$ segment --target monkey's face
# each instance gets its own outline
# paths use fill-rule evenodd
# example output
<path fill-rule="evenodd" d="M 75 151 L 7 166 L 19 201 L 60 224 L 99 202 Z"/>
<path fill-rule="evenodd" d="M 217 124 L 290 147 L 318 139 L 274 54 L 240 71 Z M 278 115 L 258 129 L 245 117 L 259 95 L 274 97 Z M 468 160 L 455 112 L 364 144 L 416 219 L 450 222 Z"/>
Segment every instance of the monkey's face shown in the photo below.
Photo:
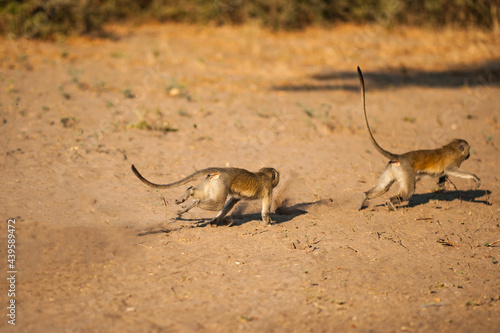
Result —
<path fill-rule="evenodd" d="M 450 145 L 461 155 L 462 159 L 463 160 L 467 160 L 470 156 L 470 146 L 467 141 L 460 139 L 455 139 L 451 141 Z"/>
<path fill-rule="evenodd" d="M 464 141 L 460 143 L 459 147 L 460 153 L 461 151 L 462 156 L 464 156 L 464 160 L 467 160 L 470 156 L 470 148 L 469 144 L 465 141 Z"/>

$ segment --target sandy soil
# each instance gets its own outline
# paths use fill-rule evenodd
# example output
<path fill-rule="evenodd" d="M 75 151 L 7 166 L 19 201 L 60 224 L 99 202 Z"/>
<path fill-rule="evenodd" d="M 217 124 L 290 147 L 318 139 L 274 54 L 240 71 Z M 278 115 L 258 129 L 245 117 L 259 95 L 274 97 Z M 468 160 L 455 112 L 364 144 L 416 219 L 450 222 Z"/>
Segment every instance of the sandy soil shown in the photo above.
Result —
<path fill-rule="evenodd" d="M 311 29 L 303 32 L 272 34 L 252 26 L 219 28 L 169 25 L 137 27 L 111 27 L 112 39 L 75 38 L 51 42 L 2 39 L 0 46 L 1 168 L 0 214 L 3 220 L 16 218 L 16 326 L 8 324 L 7 222 L 0 227 L 2 272 L 0 296 L 2 310 L 1 332 L 274 332 L 495 332 L 500 328 L 500 241 L 500 185 L 499 174 L 500 36 L 476 31 L 428 31 L 412 29 L 389 31 L 373 26 L 340 26 L 331 30 Z M 436 181 L 422 178 L 410 203 L 395 213 L 383 206 L 386 197 L 373 200 L 366 210 L 356 211 L 361 193 L 375 184 L 387 161 L 372 148 L 363 124 L 356 66 L 365 70 L 369 119 L 380 144 L 393 152 L 438 147 L 459 136 L 472 144 L 472 156 L 461 167 L 480 176 L 483 185 L 477 190 L 472 181 L 453 178 L 445 193 L 433 193 Z M 231 216 L 233 226 L 212 228 L 206 224 L 215 213 L 196 209 L 177 219 L 174 201 L 186 187 L 160 192 L 145 186 L 129 171 L 132 163 L 150 180 L 167 183 L 209 166 L 235 166 L 255 171 L 266 165 L 281 171 L 281 184 L 276 188 L 271 228 L 261 224 L 259 202 L 238 203 Z"/>

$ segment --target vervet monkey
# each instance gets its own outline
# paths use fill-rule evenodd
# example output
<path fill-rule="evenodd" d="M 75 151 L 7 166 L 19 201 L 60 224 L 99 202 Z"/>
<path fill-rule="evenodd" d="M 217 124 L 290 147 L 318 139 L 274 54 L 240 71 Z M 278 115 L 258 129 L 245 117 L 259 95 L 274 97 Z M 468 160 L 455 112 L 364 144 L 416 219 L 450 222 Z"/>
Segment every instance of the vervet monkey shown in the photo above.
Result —
<path fill-rule="evenodd" d="M 480 179 L 475 175 L 469 172 L 459 170 L 460 164 L 470 157 L 470 146 L 465 140 L 459 139 L 454 139 L 446 145 L 440 148 L 429 150 L 420 150 L 412 151 L 402 154 L 395 154 L 387 151 L 380 146 L 374 138 L 369 125 L 366 113 L 365 100 L 365 91 L 363 75 L 359 67 L 357 67 L 360 82 L 362 97 L 362 104 L 366 126 L 371 140 L 377 151 L 390 160 L 386 168 L 380 177 L 376 186 L 364 193 L 358 209 L 360 210 L 365 207 L 366 201 L 377 197 L 387 192 L 393 183 L 396 182 L 400 185 L 400 191 L 399 195 L 393 196 L 386 202 L 390 210 L 396 210 L 395 205 L 410 199 L 415 190 L 416 177 L 419 175 L 427 175 L 435 177 L 439 177 L 438 186 L 443 188 L 448 176 L 454 176 L 474 180 L 477 187 L 481 186 Z"/>
<path fill-rule="evenodd" d="M 262 168 L 258 172 L 253 173 L 243 169 L 235 168 L 207 168 L 196 172 L 178 181 L 168 184 L 162 185 L 153 183 L 144 178 L 132 164 L 132 170 L 139 179 L 146 184 L 152 187 L 160 189 L 167 189 L 179 186 L 195 180 L 201 176 L 206 177 L 202 184 L 196 188 L 192 186 L 174 203 L 179 204 L 185 202 L 191 195 L 194 199 L 192 202 L 182 207 L 176 214 L 181 215 L 193 208 L 198 207 L 202 209 L 219 212 L 210 223 L 212 225 L 219 225 L 230 210 L 234 207 L 236 203 L 242 199 L 251 200 L 258 199 L 262 199 L 262 220 L 267 225 L 271 224 L 270 213 L 273 189 L 279 184 L 279 172 L 273 168 Z M 226 202 L 227 195 L 230 195 L 230 199 Z"/>

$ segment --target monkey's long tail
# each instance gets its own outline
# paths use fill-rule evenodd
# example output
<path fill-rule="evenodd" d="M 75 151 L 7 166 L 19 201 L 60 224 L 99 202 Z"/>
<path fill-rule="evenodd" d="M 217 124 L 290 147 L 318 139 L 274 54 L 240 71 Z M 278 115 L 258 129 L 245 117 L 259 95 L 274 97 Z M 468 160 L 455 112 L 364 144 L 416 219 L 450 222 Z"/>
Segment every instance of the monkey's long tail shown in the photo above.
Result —
<path fill-rule="evenodd" d="M 215 168 L 209 168 L 197 171 L 194 173 L 178 181 L 168 184 L 156 184 L 149 181 L 142 176 L 135 167 L 133 164 L 131 167 L 135 175 L 144 183 L 149 186 L 160 189 L 164 189 L 176 187 L 187 183 L 197 178 L 201 175 L 206 174 L 217 171 L 219 169 Z"/>
<path fill-rule="evenodd" d="M 363 76 L 361 70 L 358 65 L 357 69 L 360 82 L 362 97 L 362 103 L 364 114 L 365 122 L 372 142 L 375 147 L 382 155 L 391 160 L 396 160 L 398 156 L 394 154 L 387 151 L 380 146 L 375 139 L 371 131 L 367 117 L 366 111 L 365 100 L 365 89 Z"/>

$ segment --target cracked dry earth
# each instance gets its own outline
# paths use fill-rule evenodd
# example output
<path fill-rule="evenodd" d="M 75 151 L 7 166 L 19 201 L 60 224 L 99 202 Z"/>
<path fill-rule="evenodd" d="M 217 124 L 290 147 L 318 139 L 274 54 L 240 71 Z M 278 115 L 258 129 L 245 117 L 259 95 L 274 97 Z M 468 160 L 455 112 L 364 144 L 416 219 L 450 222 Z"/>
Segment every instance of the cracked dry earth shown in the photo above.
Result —
<path fill-rule="evenodd" d="M 110 26 L 112 39 L 71 38 L 52 42 L 2 39 L 0 57 L 0 110 L 1 217 L 16 220 L 16 326 L 7 323 L 8 280 L 0 279 L 0 300 L 5 313 L 0 323 L 1 332 L 469 332 L 494 332 L 500 330 L 500 207 L 499 153 L 500 53 L 499 35 L 480 31 L 401 29 L 390 31 L 374 26 L 341 26 L 290 33 L 270 33 L 251 25 L 240 27 L 200 27 L 184 25 L 153 25 L 137 27 Z M 394 152 L 439 147 L 457 136 L 472 144 L 471 157 L 461 167 L 480 176 L 483 185 L 476 189 L 470 180 L 453 178 L 445 192 L 435 193 L 436 180 L 420 179 L 414 197 L 395 213 L 384 207 L 386 197 L 375 199 L 362 212 L 356 209 L 361 193 L 374 185 L 387 162 L 371 145 L 363 122 L 356 68 L 359 64 L 365 74 L 368 114 L 376 138 L 383 147 Z M 271 228 L 261 224 L 259 202 L 240 202 L 229 217 L 232 225 L 213 228 L 207 225 L 215 213 L 194 209 L 177 219 L 174 201 L 187 187 L 158 192 L 142 184 L 129 169 L 132 162 L 150 180 L 165 184 L 208 166 L 233 166 L 255 171 L 266 165 L 280 170 L 281 182 L 275 190 Z M 7 224 L 1 228 L 2 277 L 7 273 Z"/>

